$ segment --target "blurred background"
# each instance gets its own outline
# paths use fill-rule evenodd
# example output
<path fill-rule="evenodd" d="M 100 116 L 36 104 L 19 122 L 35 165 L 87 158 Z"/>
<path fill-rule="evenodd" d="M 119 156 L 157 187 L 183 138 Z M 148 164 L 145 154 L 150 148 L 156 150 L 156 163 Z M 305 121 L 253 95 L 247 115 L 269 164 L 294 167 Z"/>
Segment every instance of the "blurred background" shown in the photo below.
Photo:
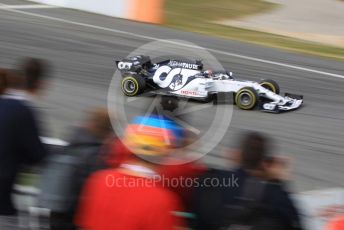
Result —
<path fill-rule="evenodd" d="M 252 111 L 242 111 L 233 106 L 229 127 L 215 148 L 200 160 L 202 164 L 215 169 L 229 169 L 236 165 L 236 155 L 231 154 L 240 147 L 240 136 L 248 131 L 261 132 L 273 138 L 275 155 L 290 158 L 291 188 L 302 207 L 302 213 L 309 229 L 321 229 L 329 219 L 317 217 L 324 209 L 334 213 L 344 205 L 344 171 L 343 167 L 344 101 L 343 81 L 344 77 L 344 2 L 340 0 L 197 0 L 116 0 L 87 1 L 37 0 L 33 1 L 11 0 L 0 0 L 0 68 L 9 69 L 19 75 L 24 57 L 34 57 L 45 61 L 47 66 L 45 89 L 32 103 L 41 127 L 41 136 L 52 138 L 45 140 L 50 149 L 60 149 L 80 135 L 74 130 L 86 127 L 93 132 L 98 124 L 94 124 L 92 116 L 99 117 L 102 113 L 93 108 L 108 108 L 108 91 L 111 86 L 120 86 L 114 75 L 116 70 L 115 61 L 125 57 L 138 48 L 150 42 L 165 39 L 175 39 L 193 43 L 208 50 L 226 70 L 233 72 L 235 77 L 256 81 L 266 78 L 276 80 L 281 87 L 281 91 L 304 95 L 304 106 L 299 110 L 278 115 Z M 30 164 L 21 169 L 17 182 L 19 193 L 24 193 L 15 200 L 24 211 L 36 204 L 35 196 L 39 193 L 41 166 L 31 168 Z M 207 131 L 214 120 L 213 110 L 224 111 L 226 105 L 204 106 L 188 101 L 180 105 L 185 111 L 182 118 L 201 133 Z M 125 111 L 128 118 L 144 114 L 151 103 L 150 99 L 127 100 L 119 95 L 110 109 Z M 184 50 L 183 45 L 166 44 L 166 50 Z M 166 57 L 172 52 L 162 51 Z"/>

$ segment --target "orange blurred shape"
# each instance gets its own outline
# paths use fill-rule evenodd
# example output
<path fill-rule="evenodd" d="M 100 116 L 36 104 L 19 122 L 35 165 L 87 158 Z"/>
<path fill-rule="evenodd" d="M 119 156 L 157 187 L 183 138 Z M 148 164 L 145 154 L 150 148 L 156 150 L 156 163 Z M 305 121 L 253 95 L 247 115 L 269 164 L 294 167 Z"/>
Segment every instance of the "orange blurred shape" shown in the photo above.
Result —
<path fill-rule="evenodd" d="M 162 155 L 166 153 L 170 147 L 172 147 L 175 138 L 174 137 L 172 132 L 166 129 L 159 128 L 153 127 L 137 124 L 132 124 L 127 127 L 125 134 L 125 138 L 124 141 L 131 151 L 137 154 L 150 155 Z"/>
<path fill-rule="evenodd" d="M 327 226 L 326 226 L 325 230 L 344 230 L 344 215 L 340 215 L 342 216 L 339 216 L 331 220 Z"/>
<path fill-rule="evenodd" d="M 138 124 L 129 124 L 127 128 L 125 134 L 125 135 L 136 136 L 146 136 L 150 137 L 157 142 L 161 142 L 165 144 L 171 145 L 173 142 L 175 138 L 172 132 L 167 129 L 160 128 Z"/>
<path fill-rule="evenodd" d="M 157 24 L 161 24 L 163 21 L 163 14 L 164 0 L 130 0 L 129 5 L 129 19 L 133 20 L 138 21 Z"/>

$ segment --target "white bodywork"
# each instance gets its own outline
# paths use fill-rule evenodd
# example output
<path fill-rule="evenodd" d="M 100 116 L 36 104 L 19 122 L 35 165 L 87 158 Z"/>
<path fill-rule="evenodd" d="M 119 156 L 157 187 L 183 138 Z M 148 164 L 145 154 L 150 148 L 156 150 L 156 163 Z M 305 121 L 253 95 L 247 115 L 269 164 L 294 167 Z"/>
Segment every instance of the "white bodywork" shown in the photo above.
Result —
<path fill-rule="evenodd" d="M 154 83 L 163 89 L 167 89 L 170 94 L 198 99 L 207 99 L 210 93 L 227 92 L 231 92 L 235 93 L 244 87 L 251 87 L 256 90 L 257 94 L 261 97 L 267 98 L 272 101 L 263 104 L 263 110 L 272 111 L 276 109 L 276 107 L 280 110 L 292 110 L 300 107 L 303 101 L 302 99 L 295 99 L 287 96 L 283 97 L 263 87 L 258 82 L 237 80 L 224 73 L 212 74 L 206 77 L 204 73 L 198 70 L 187 69 L 183 68 L 172 68 L 169 66 L 161 66 L 155 71 L 153 78 Z"/>

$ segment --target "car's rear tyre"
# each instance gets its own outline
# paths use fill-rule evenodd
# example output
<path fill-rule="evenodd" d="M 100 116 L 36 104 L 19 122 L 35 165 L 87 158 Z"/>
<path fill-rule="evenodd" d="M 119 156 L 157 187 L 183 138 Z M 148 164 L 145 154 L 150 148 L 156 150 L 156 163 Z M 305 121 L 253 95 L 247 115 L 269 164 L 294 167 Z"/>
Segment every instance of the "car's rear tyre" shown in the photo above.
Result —
<path fill-rule="evenodd" d="M 142 77 L 135 75 L 127 75 L 129 76 L 124 76 L 121 82 L 122 89 L 123 93 L 127 96 L 134 96 L 138 95 L 144 91 L 145 89 L 145 81 Z"/>
<path fill-rule="evenodd" d="M 236 105 L 241 109 L 245 110 L 249 110 L 253 109 L 256 105 L 258 101 L 258 96 L 256 91 L 251 87 L 245 87 L 241 89 L 236 93 L 235 100 Z"/>
<path fill-rule="evenodd" d="M 262 80 L 260 83 L 260 85 L 269 90 L 277 94 L 281 93 L 280 92 L 280 88 L 278 84 L 278 83 L 273 80 L 269 79 L 265 79 L 267 80 Z"/>

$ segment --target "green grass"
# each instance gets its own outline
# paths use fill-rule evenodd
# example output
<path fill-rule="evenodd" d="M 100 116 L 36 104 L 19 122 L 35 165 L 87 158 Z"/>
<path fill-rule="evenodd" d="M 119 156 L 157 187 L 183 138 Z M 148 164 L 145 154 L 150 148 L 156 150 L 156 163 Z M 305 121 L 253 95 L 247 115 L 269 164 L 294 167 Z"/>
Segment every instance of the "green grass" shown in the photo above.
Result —
<path fill-rule="evenodd" d="M 199 25 L 213 21 L 224 19 L 229 19 L 252 14 L 266 11 L 272 9 L 277 5 L 260 0 L 167 0 L 166 4 L 167 22 L 170 25 L 178 26 L 191 25 Z"/>
<path fill-rule="evenodd" d="M 342 48 L 305 41 L 284 36 L 261 32 L 216 24 L 216 22 L 225 19 L 230 19 L 242 17 L 248 15 L 265 12 L 274 9 L 277 5 L 260 0 L 166 0 L 166 18 L 165 25 L 169 27 L 205 34 L 242 41 L 273 47 L 281 48 L 287 50 L 326 57 L 334 58 L 340 60 L 344 60 L 344 48 Z"/>

